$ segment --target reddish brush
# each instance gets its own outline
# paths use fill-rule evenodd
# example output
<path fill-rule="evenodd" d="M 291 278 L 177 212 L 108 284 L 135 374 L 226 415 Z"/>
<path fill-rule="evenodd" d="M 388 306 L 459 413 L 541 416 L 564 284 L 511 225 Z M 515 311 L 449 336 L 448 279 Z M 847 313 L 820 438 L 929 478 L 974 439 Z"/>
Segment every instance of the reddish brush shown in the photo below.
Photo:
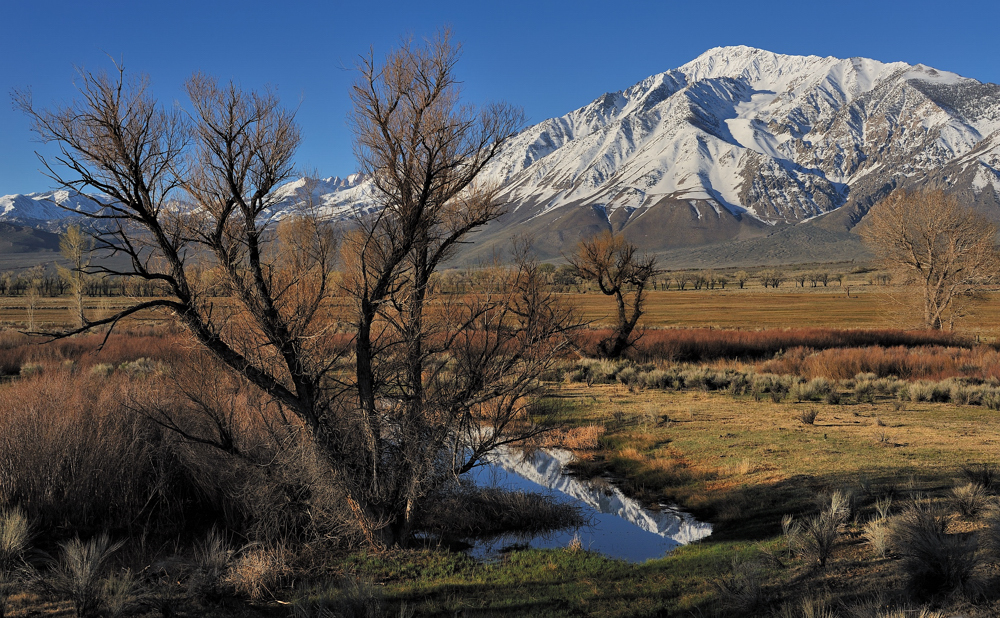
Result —
<path fill-rule="evenodd" d="M 900 346 L 886 348 L 872 346 L 865 347 L 818 351 L 805 348 L 794 348 L 781 357 L 760 364 L 757 369 L 762 372 L 797 375 L 805 378 L 824 377 L 832 379 L 850 379 L 861 373 L 871 373 L 880 377 L 893 376 L 905 379 L 943 380 L 952 377 L 965 377 L 983 379 L 1000 379 L 1000 352 L 986 346 L 969 349 L 939 346 L 926 346 L 911 348 Z"/>
<path fill-rule="evenodd" d="M 687 329 L 646 330 L 627 355 L 637 361 L 670 360 L 681 362 L 700 362 L 721 359 L 735 359 L 752 360 L 772 357 L 779 352 L 799 347 L 805 347 L 817 350 L 871 346 L 924 346 L 931 345 L 964 346 L 960 338 L 951 333 L 936 331 L 872 330 L 846 330 L 823 328 L 774 329 L 754 331 L 699 328 Z M 581 330 L 576 336 L 576 345 L 587 355 L 596 355 L 597 344 L 609 335 L 610 330 Z"/>

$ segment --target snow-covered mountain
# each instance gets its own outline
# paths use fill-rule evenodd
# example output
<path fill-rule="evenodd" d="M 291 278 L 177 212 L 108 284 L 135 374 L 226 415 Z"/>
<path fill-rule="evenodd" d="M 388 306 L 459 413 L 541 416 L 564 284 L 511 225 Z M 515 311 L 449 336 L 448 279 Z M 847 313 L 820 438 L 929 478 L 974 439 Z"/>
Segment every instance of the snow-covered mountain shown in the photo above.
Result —
<path fill-rule="evenodd" d="M 776 228 L 800 223 L 848 206 L 842 230 L 856 222 L 871 205 L 895 186 L 923 183 L 943 169 L 953 170 L 936 181 L 954 190 L 967 190 L 969 198 L 996 205 L 1000 182 L 1000 87 L 923 66 L 870 60 L 788 56 L 746 47 L 712 48 L 686 65 L 651 77 L 623 91 L 607 94 L 564 116 L 543 121 L 518 135 L 486 173 L 502 185 L 512 208 L 504 226 L 521 225 L 544 237 L 543 245 L 560 247 L 576 242 L 579 235 L 610 224 L 646 248 L 660 250 L 773 234 Z"/>
<path fill-rule="evenodd" d="M 26 194 L 17 194 L 0 196 L 0 221 L 21 224 L 31 227 L 53 231 L 58 229 L 62 221 L 87 213 L 95 212 L 100 209 L 100 205 L 88 196 L 63 190 Z"/>
<path fill-rule="evenodd" d="M 1000 87 L 920 65 L 827 57 L 783 55 L 744 46 L 713 48 L 685 65 L 648 78 L 623 91 L 605 94 L 582 108 L 527 128 L 513 139 L 484 172 L 485 179 L 498 184 L 510 205 L 508 214 L 476 235 L 475 251 L 484 252 L 518 232 L 533 234 L 543 255 L 559 255 L 583 235 L 611 226 L 647 250 L 661 251 L 719 243 L 755 241 L 803 224 L 843 233 L 859 221 L 872 204 L 897 186 L 929 185 L 958 191 L 966 201 L 1000 212 Z M 356 174 L 343 179 L 299 180 L 281 188 L 288 201 L 276 209 L 277 216 L 306 201 L 334 220 L 371 207 L 371 186 Z M 0 221 L 27 199 L 39 202 L 35 196 L 0 197 Z"/>

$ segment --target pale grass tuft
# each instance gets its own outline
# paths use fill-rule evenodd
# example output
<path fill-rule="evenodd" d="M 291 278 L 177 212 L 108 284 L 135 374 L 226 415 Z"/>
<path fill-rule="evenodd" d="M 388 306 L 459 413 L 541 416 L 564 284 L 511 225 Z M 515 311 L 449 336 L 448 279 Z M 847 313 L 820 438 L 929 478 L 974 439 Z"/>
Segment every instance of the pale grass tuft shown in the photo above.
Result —
<path fill-rule="evenodd" d="M 24 582 L 30 578 L 33 572 L 25 560 L 24 555 L 28 548 L 31 538 L 31 524 L 20 508 L 13 508 L 0 512 L 0 616 L 4 615 L 7 598 L 23 586 Z"/>
<path fill-rule="evenodd" d="M 879 519 L 886 520 L 891 510 L 893 499 L 891 495 L 887 495 L 876 499 L 875 506 Z"/>
<path fill-rule="evenodd" d="M 559 447 L 576 451 L 585 451 L 596 450 L 599 446 L 599 441 L 606 431 L 606 426 L 592 424 L 584 426 L 565 429 L 559 429 L 543 434 L 540 441 L 542 447 Z"/>
<path fill-rule="evenodd" d="M 865 539 L 871 547 L 875 555 L 880 558 L 885 558 L 888 552 L 890 544 L 890 530 L 884 518 L 874 518 L 864 525 L 863 535 Z"/>
<path fill-rule="evenodd" d="M 85 618 L 96 615 L 105 599 L 103 572 L 107 563 L 113 553 L 123 546 L 124 541 L 111 542 L 110 538 L 105 532 L 84 543 L 78 537 L 62 544 L 60 558 L 49 578 L 50 585 L 58 592 L 71 598 L 78 617 Z"/>
<path fill-rule="evenodd" d="M 969 483 L 952 488 L 949 497 L 951 505 L 964 517 L 970 518 L 974 518 L 980 514 L 989 504 L 989 496 L 985 487 L 978 483 Z"/>
<path fill-rule="evenodd" d="M 20 559 L 22 555 L 27 548 L 31 537 L 31 525 L 21 508 L 16 508 L 0 511 L 0 568 Z"/>
<path fill-rule="evenodd" d="M 571 553 L 575 553 L 579 552 L 583 550 L 583 545 L 581 539 L 577 531 L 567 545 L 566 550 Z"/>
<path fill-rule="evenodd" d="M 800 610 L 799 616 L 802 618 L 837 618 L 837 615 L 825 599 L 815 598 L 803 598 L 798 609 Z"/>
<path fill-rule="evenodd" d="M 120 573 L 109 576 L 103 583 L 103 598 L 108 614 L 111 618 L 117 618 L 121 616 L 131 615 L 139 601 L 141 586 L 139 580 L 131 570 L 126 569 Z"/>
<path fill-rule="evenodd" d="M 758 470 L 758 466 L 754 461 L 747 457 L 744 457 L 733 463 L 727 463 L 722 469 L 722 474 L 725 476 L 744 476 L 752 474 Z"/>
<path fill-rule="evenodd" d="M 292 571 L 288 563 L 288 551 L 282 544 L 275 547 L 255 547 L 243 550 L 228 569 L 225 580 L 237 593 L 245 594 L 254 601 L 261 601 L 271 595 L 290 575 Z"/>

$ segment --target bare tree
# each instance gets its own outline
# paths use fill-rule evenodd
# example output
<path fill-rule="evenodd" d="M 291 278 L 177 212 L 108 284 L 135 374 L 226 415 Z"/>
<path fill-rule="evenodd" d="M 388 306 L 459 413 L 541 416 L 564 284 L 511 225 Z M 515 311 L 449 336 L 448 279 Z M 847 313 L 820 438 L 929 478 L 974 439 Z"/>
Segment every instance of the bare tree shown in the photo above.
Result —
<path fill-rule="evenodd" d="M 363 535 L 374 545 L 406 542 L 418 517 L 421 500 L 446 481 L 480 463 L 491 449 L 537 434 L 526 412 L 541 387 L 538 376 L 552 364 L 570 322 L 522 246 L 514 265 L 489 268 L 475 293 L 430 302 L 431 277 L 470 231 L 503 214 L 493 190 L 473 184 L 477 175 L 522 123 L 521 111 L 499 103 L 477 110 L 461 103 L 454 70 L 460 51 L 446 32 L 424 45 L 405 44 L 378 64 L 371 55 L 362 59 L 353 92 L 356 151 L 363 170 L 373 183 L 378 207 L 339 240 L 309 207 L 273 226 L 275 189 L 292 175 L 292 157 L 300 139 L 294 119 L 271 92 L 247 92 L 197 74 L 186 85 L 194 110 L 189 117 L 160 108 L 149 93 L 147 80 L 82 74 L 81 101 L 69 108 L 39 111 L 23 93 L 17 100 L 43 138 L 58 144 L 62 153 L 49 171 L 62 186 L 96 189 L 109 197 L 97 216 L 106 226 L 97 237 L 97 250 L 127 255 L 132 266 L 126 272 L 91 266 L 89 272 L 136 277 L 166 286 L 169 297 L 141 301 L 99 320 L 88 321 L 76 332 L 153 308 L 170 309 L 206 349 L 293 414 L 329 462 L 332 476 Z M 356 326 L 351 354 L 333 335 L 329 298 L 344 293 L 354 302 L 343 319 Z M 232 453 L 235 444 L 208 433 L 198 440 Z M 333 276 L 334 259 L 341 259 L 342 280 Z M 193 208 L 175 202 L 183 195 Z"/>
<path fill-rule="evenodd" d="M 766 269 L 758 272 L 758 277 L 765 288 L 769 287 L 776 288 L 785 280 L 785 274 L 781 271 L 777 269 Z"/>
<path fill-rule="evenodd" d="M 913 282 L 921 291 L 923 320 L 926 328 L 941 329 L 946 321 L 952 320 L 956 299 L 971 293 L 978 285 L 996 276 L 995 227 L 970 209 L 959 204 L 957 198 L 939 191 L 917 192 L 898 190 L 873 207 L 861 232 L 863 238 L 885 268 L 905 281 Z"/>
<path fill-rule="evenodd" d="M 536 431 L 528 420 L 525 407 L 539 387 L 537 376 L 552 362 L 569 322 L 523 245 L 513 267 L 496 267 L 480 272 L 474 293 L 442 299 L 430 309 L 430 276 L 454 253 L 465 234 L 500 216 L 504 208 L 491 188 L 474 184 L 475 177 L 523 123 L 521 111 L 498 103 L 479 110 L 460 104 L 454 69 L 460 50 L 446 30 L 422 47 L 406 43 L 378 64 L 371 55 L 361 60 L 358 79 L 353 89 L 355 150 L 363 171 L 372 179 L 380 206 L 376 215 L 358 218 L 357 230 L 345 237 L 345 290 L 356 306 L 356 364 L 351 403 L 358 422 L 355 460 L 374 463 L 349 475 L 353 493 L 368 496 L 368 517 L 385 521 L 383 536 L 390 540 L 408 537 L 421 499 L 447 476 L 470 469 L 495 447 L 524 439 Z"/>
<path fill-rule="evenodd" d="M 657 272 L 655 256 L 639 255 L 638 248 L 620 236 L 607 231 L 580 241 L 576 251 L 568 259 L 584 279 L 596 282 L 602 293 L 614 297 L 617 305 L 617 321 L 615 329 L 611 336 L 600 344 L 600 354 L 610 358 L 618 358 L 634 341 L 632 335 L 642 313 L 646 285 Z"/>
<path fill-rule="evenodd" d="M 40 304 L 42 281 L 44 274 L 43 266 L 39 265 L 29 269 L 22 275 L 25 282 L 25 288 L 24 295 L 28 330 L 33 331 L 36 327 L 36 321 L 35 316 Z"/>
<path fill-rule="evenodd" d="M 67 282 L 75 304 L 73 308 L 76 326 L 81 327 L 85 325 L 87 320 L 84 313 L 84 297 L 86 270 L 90 265 L 92 244 L 90 236 L 84 233 L 78 225 L 71 225 L 60 237 L 60 250 L 63 256 L 70 264 L 69 268 L 57 265 L 59 275 Z"/>

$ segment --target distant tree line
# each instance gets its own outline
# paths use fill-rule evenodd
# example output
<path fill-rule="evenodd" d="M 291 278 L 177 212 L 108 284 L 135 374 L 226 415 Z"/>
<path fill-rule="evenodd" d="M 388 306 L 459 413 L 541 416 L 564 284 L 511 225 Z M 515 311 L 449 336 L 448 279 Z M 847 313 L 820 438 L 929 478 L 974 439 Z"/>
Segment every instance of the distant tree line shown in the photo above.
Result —
<path fill-rule="evenodd" d="M 40 297 L 59 297 L 71 292 L 71 282 L 64 274 L 49 272 L 39 265 L 19 272 L 0 272 L 0 296 L 21 297 L 34 294 Z M 160 283 L 147 281 L 134 277 L 108 275 L 102 276 L 89 275 L 82 278 L 81 286 L 84 297 L 162 297 L 167 293 Z"/>

